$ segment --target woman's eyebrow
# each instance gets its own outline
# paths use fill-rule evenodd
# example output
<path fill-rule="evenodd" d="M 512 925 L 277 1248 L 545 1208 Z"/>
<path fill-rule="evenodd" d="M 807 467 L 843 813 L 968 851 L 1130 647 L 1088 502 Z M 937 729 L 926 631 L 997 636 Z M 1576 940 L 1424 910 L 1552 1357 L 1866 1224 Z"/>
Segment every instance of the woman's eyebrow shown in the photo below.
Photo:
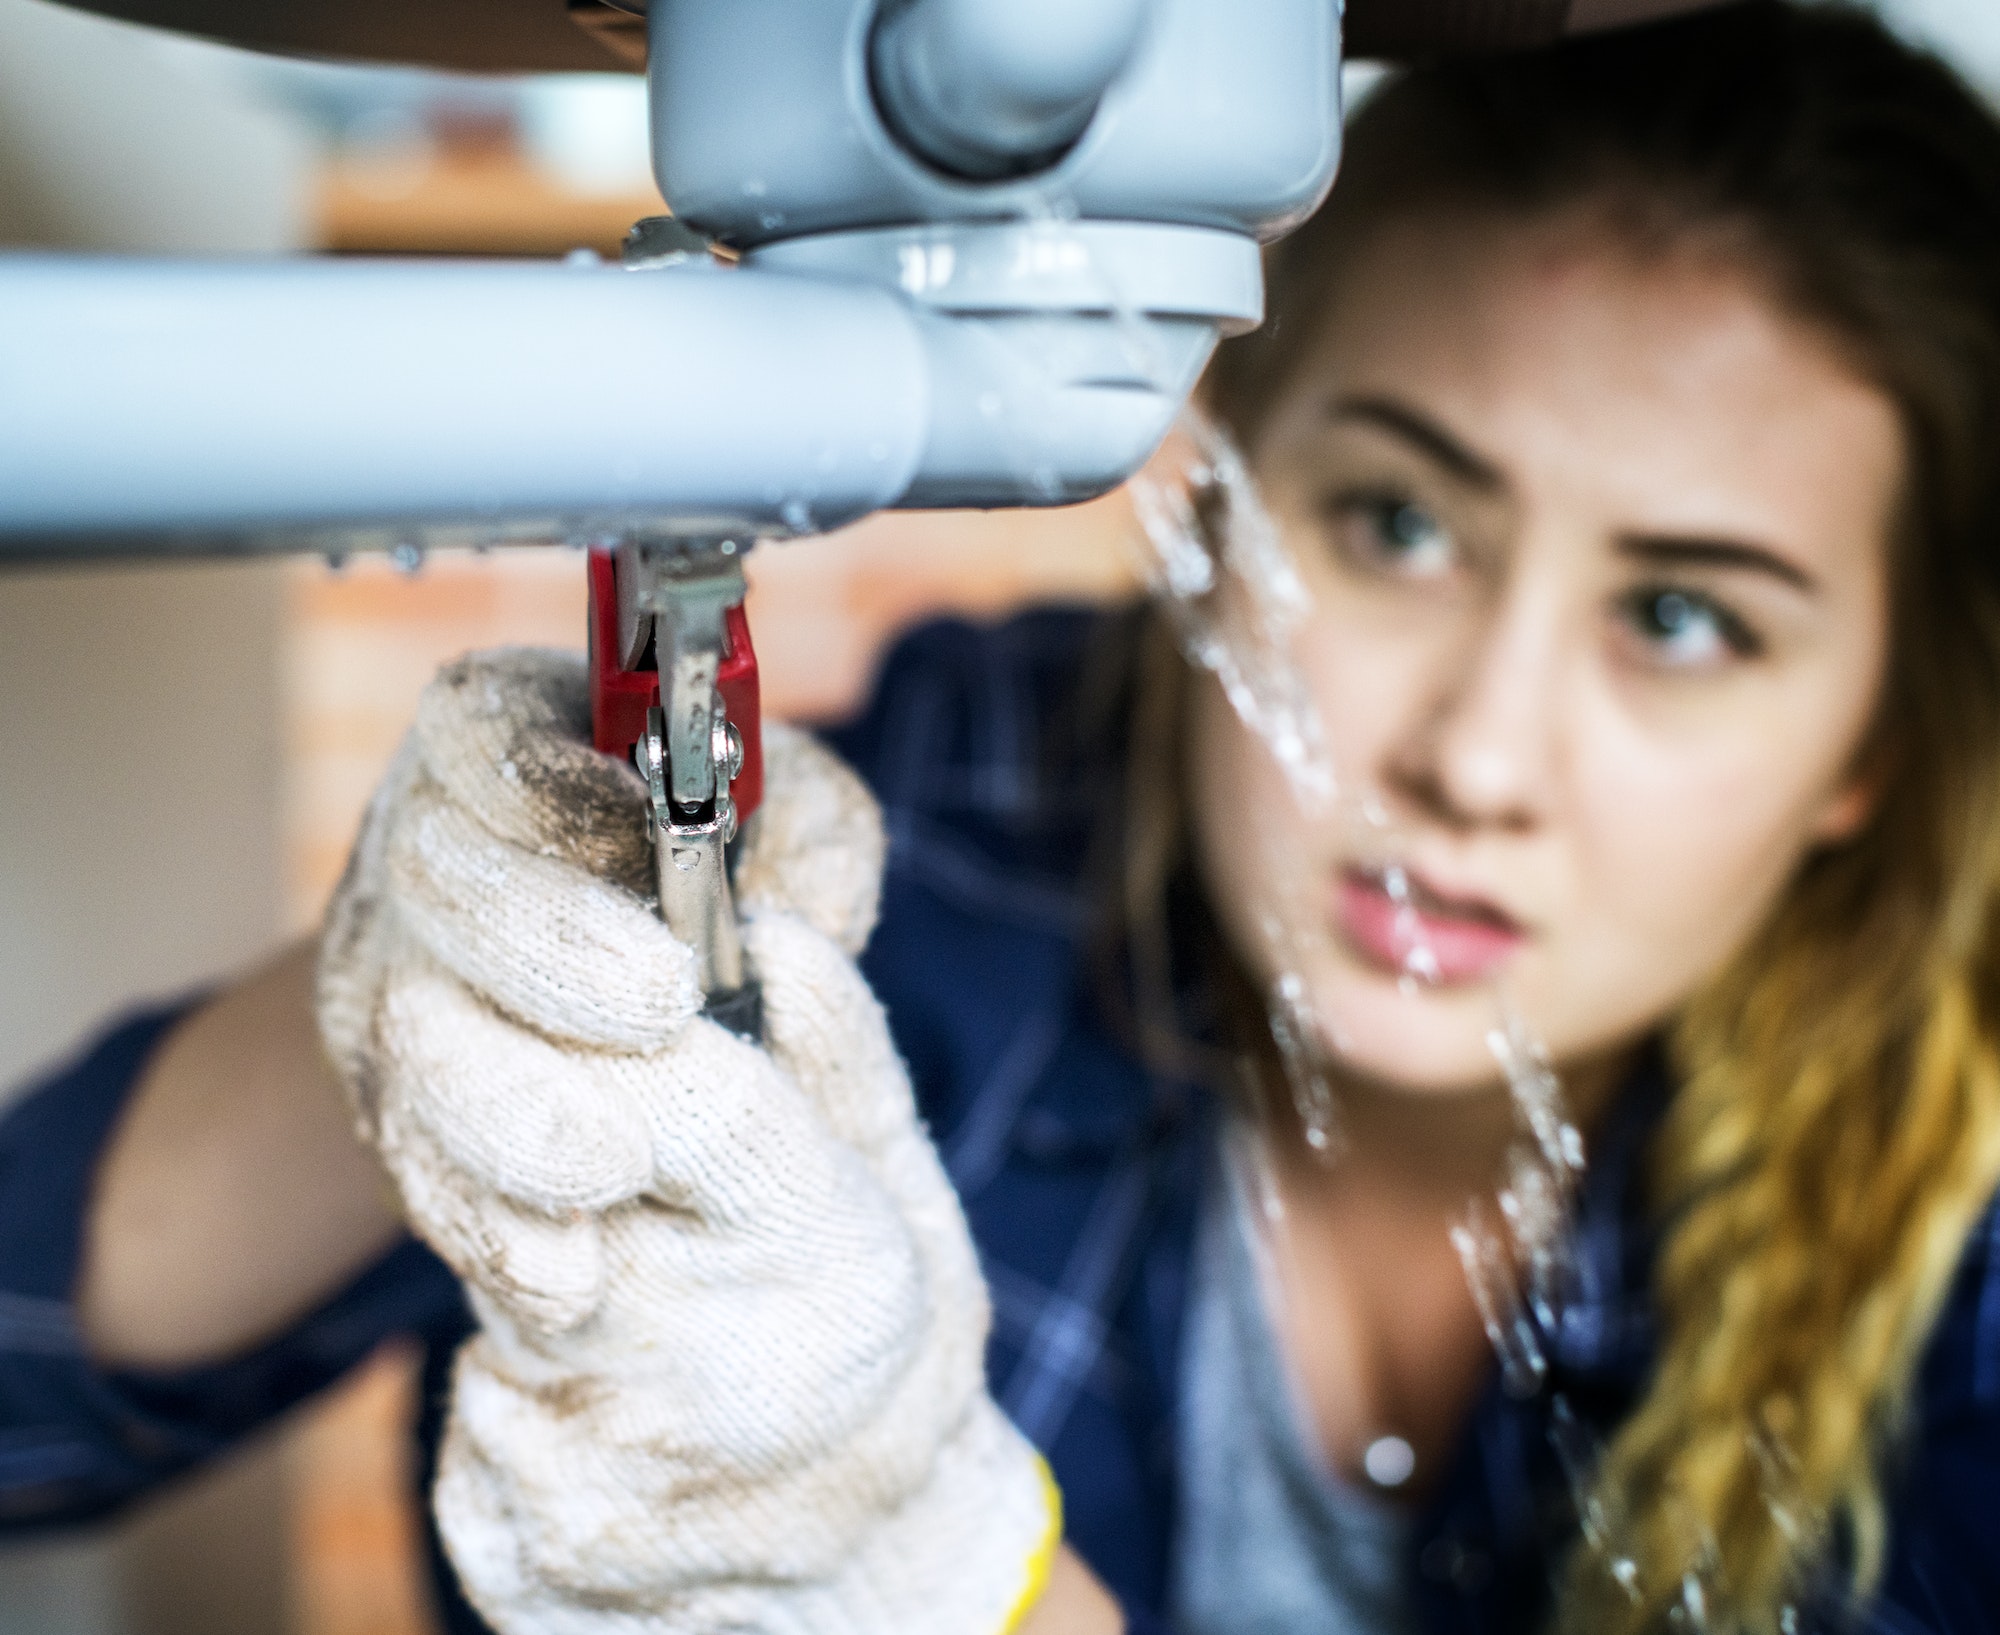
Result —
<path fill-rule="evenodd" d="M 1335 399 L 1327 408 L 1328 422 L 1356 421 L 1370 425 L 1411 444 L 1468 485 L 1491 491 L 1505 488 L 1505 480 L 1499 468 L 1478 454 L 1442 426 L 1412 406 L 1387 396 L 1371 395 Z"/>
<path fill-rule="evenodd" d="M 1764 574 L 1809 595 L 1818 591 L 1818 583 L 1811 574 L 1772 549 L 1740 540 L 1694 536 L 1627 534 L 1617 539 L 1618 552 L 1646 563 L 1667 566 L 1722 568 Z"/>

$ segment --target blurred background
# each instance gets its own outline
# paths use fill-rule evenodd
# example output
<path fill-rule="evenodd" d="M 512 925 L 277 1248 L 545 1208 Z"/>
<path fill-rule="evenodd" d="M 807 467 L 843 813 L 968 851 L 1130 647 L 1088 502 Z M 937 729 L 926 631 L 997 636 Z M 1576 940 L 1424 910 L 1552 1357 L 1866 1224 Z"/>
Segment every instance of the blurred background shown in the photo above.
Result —
<path fill-rule="evenodd" d="M 122 1008 L 214 981 L 314 926 L 373 785 L 436 664 L 469 648 L 512 642 L 583 645 L 583 557 L 552 546 L 433 558 L 410 572 L 376 558 L 0 572 L 0 1101 Z M 272 60 L 72 14 L 41 0 L 0 0 L 0 245 L 181 253 L 551 256 L 586 248 L 611 257 L 631 221 L 664 208 L 647 173 L 643 84 L 619 73 L 502 80 Z M 0 1544 L 0 1635 L 425 1635 L 430 1630 L 401 1450 L 411 1401 L 408 1359 L 391 1352 L 272 1434 L 129 1521 L 80 1537 Z M 759 550 L 751 560 L 752 614 L 769 711 L 803 721 L 834 718 L 860 698 L 886 641 L 913 622 L 948 611 L 990 617 L 1032 600 L 1106 600 L 1135 586 L 1129 515 L 1116 497 L 1062 513 L 883 517 L 827 539 Z M 2000 0 L 1885 0 L 1883 10 L 2000 95 Z"/>

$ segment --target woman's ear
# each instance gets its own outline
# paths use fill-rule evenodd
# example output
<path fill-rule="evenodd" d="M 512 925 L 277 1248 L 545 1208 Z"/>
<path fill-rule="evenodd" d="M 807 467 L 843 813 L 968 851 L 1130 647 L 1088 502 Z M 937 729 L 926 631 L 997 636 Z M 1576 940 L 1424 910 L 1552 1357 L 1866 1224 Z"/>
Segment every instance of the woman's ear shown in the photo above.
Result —
<path fill-rule="evenodd" d="M 1893 770 L 1891 753 L 1879 733 L 1871 739 L 1839 784 L 1830 792 L 1813 826 L 1814 841 L 1821 846 L 1840 846 L 1854 839 L 1869 825 L 1877 811 Z"/>

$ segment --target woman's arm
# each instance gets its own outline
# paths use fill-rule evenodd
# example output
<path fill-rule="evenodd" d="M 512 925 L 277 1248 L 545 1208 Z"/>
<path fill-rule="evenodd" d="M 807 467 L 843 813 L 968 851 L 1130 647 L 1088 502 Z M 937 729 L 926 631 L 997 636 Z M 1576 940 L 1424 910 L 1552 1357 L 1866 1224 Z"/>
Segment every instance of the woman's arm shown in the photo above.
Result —
<path fill-rule="evenodd" d="M 372 1152 L 358 1142 L 339 1086 L 324 1058 L 312 1003 L 314 946 L 305 943 L 190 1014 L 157 1049 L 120 1120 L 99 1169 L 85 1230 L 84 1263 L 75 1300 L 87 1345 L 103 1366 L 149 1369 L 185 1368 L 238 1353 L 316 1307 L 390 1247 L 404 1228 Z"/>
<path fill-rule="evenodd" d="M 77 1306 L 91 1352 L 107 1367 L 183 1368 L 239 1352 L 316 1306 L 387 1249 L 405 1229 L 375 1158 L 355 1137 L 343 1095 L 324 1058 L 312 1004 L 314 948 L 304 944 L 190 1014 L 158 1048 L 125 1110 L 101 1164 L 89 1217 Z M 1047 1590 L 1018 1635 L 1121 1635 L 1125 1624 L 1117 1604 L 1081 1560 L 1065 1547 L 1056 1560 Z"/>

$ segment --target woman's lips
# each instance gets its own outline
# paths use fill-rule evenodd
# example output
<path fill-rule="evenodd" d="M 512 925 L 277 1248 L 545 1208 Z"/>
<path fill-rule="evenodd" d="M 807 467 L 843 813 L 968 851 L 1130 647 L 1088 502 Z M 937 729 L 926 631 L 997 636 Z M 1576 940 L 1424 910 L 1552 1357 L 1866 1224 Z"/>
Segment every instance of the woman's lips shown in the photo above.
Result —
<path fill-rule="evenodd" d="M 1461 984 L 1489 976 L 1526 941 L 1523 930 L 1499 910 L 1478 901 L 1451 898 L 1429 887 L 1414 873 L 1402 872 L 1400 894 L 1390 890 L 1395 870 L 1349 868 L 1338 877 L 1335 916 L 1344 939 L 1359 956 L 1387 971 L 1443 985 Z"/>

